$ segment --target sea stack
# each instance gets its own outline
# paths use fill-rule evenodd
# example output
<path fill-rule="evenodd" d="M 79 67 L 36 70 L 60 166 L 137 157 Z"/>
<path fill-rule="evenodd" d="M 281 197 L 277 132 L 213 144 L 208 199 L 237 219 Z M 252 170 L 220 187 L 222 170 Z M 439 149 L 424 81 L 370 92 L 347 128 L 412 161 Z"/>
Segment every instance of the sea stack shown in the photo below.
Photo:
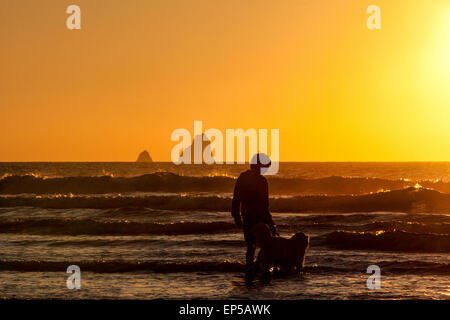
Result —
<path fill-rule="evenodd" d="M 211 142 L 207 136 L 203 133 L 200 136 L 200 134 L 194 137 L 194 138 L 191 145 L 187 148 L 186 148 L 181 152 L 180 153 L 180 159 L 184 158 L 186 154 L 190 155 L 192 165 L 194 162 L 194 146 L 197 145 L 201 145 L 202 147 L 202 157 L 207 147 L 210 146 Z M 210 157 L 214 158 L 214 154 L 212 152 Z M 210 148 L 209 150 L 208 148 L 208 152 L 211 152 Z"/>
<path fill-rule="evenodd" d="M 144 151 L 140 153 L 137 160 L 135 161 L 138 162 L 152 162 L 152 159 L 148 152 L 149 151 L 144 150 Z"/>

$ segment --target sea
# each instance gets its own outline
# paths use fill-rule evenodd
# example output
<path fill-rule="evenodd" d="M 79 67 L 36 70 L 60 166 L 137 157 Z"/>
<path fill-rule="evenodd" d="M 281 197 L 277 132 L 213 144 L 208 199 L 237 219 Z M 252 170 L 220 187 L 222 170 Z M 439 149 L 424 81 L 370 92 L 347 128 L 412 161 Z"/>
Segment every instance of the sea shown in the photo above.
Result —
<path fill-rule="evenodd" d="M 287 237 L 297 232 L 308 233 L 311 238 L 303 273 L 275 275 L 270 278 L 247 279 L 244 274 L 245 246 L 242 231 L 235 226 L 230 213 L 233 188 L 238 175 L 248 169 L 248 165 L 176 165 L 166 162 L 142 163 L 98 162 L 18 163 L 0 163 L 0 299 L 344 299 L 450 299 L 450 162 L 357 163 L 353 162 L 281 162 L 278 174 L 267 177 L 270 195 L 270 209 L 281 236 Z M 79 287 L 71 285 L 73 276 L 70 266 L 79 266 Z M 373 285 L 373 268 L 380 270 L 378 288 Z"/>

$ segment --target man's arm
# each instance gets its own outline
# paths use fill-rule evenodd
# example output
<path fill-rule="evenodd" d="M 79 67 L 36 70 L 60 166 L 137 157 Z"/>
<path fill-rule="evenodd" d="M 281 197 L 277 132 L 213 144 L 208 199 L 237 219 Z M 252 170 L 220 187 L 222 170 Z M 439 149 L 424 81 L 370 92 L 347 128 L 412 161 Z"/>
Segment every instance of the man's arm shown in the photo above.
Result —
<path fill-rule="evenodd" d="M 238 178 L 235 185 L 233 196 L 232 205 L 232 209 L 231 213 L 233 218 L 234 218 L 236 224 L 239 228 L 242 227 L 242 223 L 240 209 L 241 209 L 240 190 L 240 179 Z"/>
<path fill-rule="evenodd" d="M 269 209 L 269 197 L 268 184 L 266 179 L 264 179 L 264 196 L 263 194 L 264 200 L 264 222 L 269 226 L 271 230 L 273 235 L 277 235 L 278 233 L 276 229 L 276 227 Z"/>

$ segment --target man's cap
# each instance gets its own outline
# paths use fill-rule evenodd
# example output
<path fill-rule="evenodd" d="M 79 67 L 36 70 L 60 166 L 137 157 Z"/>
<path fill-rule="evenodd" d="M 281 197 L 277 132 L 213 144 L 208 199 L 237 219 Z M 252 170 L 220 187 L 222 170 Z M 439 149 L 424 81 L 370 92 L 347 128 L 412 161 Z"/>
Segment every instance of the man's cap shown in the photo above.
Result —
<path fill-rule="evenodd" d="M 264 153 L 258 153 L 254 155 L 251 160 L 250 163 L 251 168 L 267 168 L 271 166 L 271 161 L 269 157 Z"/>

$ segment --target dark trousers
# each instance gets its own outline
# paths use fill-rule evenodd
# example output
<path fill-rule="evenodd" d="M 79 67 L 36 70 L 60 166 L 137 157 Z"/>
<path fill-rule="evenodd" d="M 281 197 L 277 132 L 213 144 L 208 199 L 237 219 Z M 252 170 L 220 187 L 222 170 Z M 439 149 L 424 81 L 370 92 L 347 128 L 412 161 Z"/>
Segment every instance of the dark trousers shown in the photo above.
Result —
<path fill-rule="evenodd" d="M 254 259 L 256 248 L 256 244 L 255 239 L 249 232 L 249 228 L 244 228 L 244 237 L 247 245 L 246 258 L 246 265 L 251 267 L 254 263 Z"/>

